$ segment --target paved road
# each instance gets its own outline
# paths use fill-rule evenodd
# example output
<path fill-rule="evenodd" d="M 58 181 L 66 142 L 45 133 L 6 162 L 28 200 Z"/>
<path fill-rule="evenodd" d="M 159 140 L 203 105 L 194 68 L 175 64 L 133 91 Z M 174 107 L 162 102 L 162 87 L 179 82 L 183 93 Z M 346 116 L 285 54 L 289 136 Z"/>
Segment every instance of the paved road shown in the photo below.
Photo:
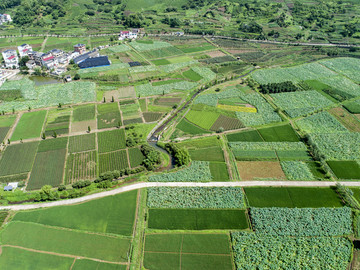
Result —
<path fill-rule="evenodd" d="M 70 205 L 105 197 L 143 188 L 154 187 L 240 187 L 263 186 L 275 186 L 298 187 L 326 187 L 335 186 L 337 182 L 313 181 L 240 181 L 238 182 L 165 182 L 143 182 L 129 185 L 112 190 L 98 193 L 78 198 L 58 201 L 51 202 L 22 205 L 0 206 L 0 210 L 27 210 L 64 205 Z M 360 181 L 355 182 L 338 182 L 345 186 L 353 186 L 360 187 Z"/>

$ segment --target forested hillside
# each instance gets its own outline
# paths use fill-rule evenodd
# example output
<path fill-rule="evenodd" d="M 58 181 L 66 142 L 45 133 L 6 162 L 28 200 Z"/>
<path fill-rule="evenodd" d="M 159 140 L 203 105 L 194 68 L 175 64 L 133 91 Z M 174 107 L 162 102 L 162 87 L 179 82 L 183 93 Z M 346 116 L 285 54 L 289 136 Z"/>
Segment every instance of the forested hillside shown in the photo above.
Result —
<path fill-rule="evenodd" d="M 269 1 L 265 0 L 234 0 L 230 1 L 178 0 L 154 0 L 148 1 L 140 0 L 41 0 L 3 0 L 0 4 L 0 13 L 9 13 L 14 20 L 11 24 L 2 26 L 0 33 L 4 34 L 19 33 L 17 27 L 21 27 L 23 32 L 44 33 L 44 27 L 49 33 L 62 34 L 79 34 L 99 32 L 106 33 L 116 32 L 121 28 L 138 27 L 144 27 L 150 32 L 167 32 L 181 29 L 188 33 L 199 34 L 218 34 L 248 38 L 302 41 L 343 42 L 356 43 L 360 41 L 360 6 L 358 1 L 352 0 L 333 1 L 315 0 L 311 2 L 300 0 Z"/>

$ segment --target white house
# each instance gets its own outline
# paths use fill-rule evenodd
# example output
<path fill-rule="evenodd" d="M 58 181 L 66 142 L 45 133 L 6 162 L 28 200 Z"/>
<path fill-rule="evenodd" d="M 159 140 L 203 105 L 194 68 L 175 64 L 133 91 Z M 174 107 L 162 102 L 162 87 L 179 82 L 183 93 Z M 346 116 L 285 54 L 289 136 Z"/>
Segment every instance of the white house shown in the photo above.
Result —
<path fill-rule="evenodd" d="M 126 31 L 121 31 L 119 36 L 119 40 L 130 39 L 135 39 L 137 38 L 139 33 L 139 29 L 132 29 L 134 30 Z"/>
<path fill-rule="evenodd" d="M 26 44 L 21 44 L 23 45 L 18 46 L 18 49 L 20 57 L 28 56 L 30 54 L 28 53 L 32 51 L 32 47 L 30 45 Z"/>
<path fill-rule="evenodd" d="M 10 15 L 8 14 L 0 14 L 0 25 L 2 25 L 4 23 L 11 22 L 12 20 Z"/>
<path fill-rule="evenodd" d="M 9 49 L 4 51 L 3 50 L 2 54 L 5 64 L 6 67 L 9 68 L 13 68 L 15 66 L 17 68 L 19 64 L 19 59 L 16 50 Z"/>

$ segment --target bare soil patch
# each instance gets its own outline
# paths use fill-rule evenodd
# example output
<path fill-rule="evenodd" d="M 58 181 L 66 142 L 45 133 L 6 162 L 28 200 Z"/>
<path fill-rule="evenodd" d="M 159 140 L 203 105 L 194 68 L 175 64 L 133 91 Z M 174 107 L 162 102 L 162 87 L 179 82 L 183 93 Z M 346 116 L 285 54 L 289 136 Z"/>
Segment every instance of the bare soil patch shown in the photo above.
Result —
<path fill-rule="evenodd" d="M 237 164 L 238 169 L 241 179 L 245 181 L 252 180 L 260 180 L 271 179 L 286 180 L 286 177 L 283 171 L 279 162 L 267 161 L 238 161 Z"/>
<path fill-rule="evenodd" d="M 356 132 L 360 132 L 360 123 L 356 118 L 341 107 L 337 107 L 337 108 L 330 109 L 329 112 L 337 118 L 349 131 Z"/>
<path fill-rule="evenodd" d="M 214 57 L 218 57 L 225 56 L 225 53 L 221 52 L 223 51 L 216 50 L 218 51 L 213 51 L 206 53 L 207 55 L 213 58 Z"/>
<path fill-rule="evenodd" d="M 134 98 L 136 97 L 136 93 L 134 87 L 132 86 L 128 86 L 126 87 L 121 87 L 118 91 L 118 98 Z"/>
<path fill-rule="evenodd" d="M 97 120 L 87 120 L 89 121 L 72 122 L 71 127 L 71 133 L 81 132 L 86 131 L 88 130 L 88 126 L 90 126 L 91 130 L 95 130 L 97 128 L 96 121 Z"/>

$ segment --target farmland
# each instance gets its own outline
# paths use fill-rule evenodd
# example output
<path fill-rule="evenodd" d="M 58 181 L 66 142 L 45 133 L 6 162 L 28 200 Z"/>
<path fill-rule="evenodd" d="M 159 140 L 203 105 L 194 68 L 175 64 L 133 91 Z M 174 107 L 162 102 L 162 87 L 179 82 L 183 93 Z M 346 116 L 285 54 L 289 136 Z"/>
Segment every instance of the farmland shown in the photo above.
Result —
<path fill-rule="evenodd" d="M 34 76 L 23 74 L 5 82 L 0 89 L 0 189 L 15 181 L 19 186 L 13 192 L 1 191 L 0 205 L 11 206 L 12 211 L 2 211 L 0 217 L 2 246 L 0 268 L 27 269 L 29 265 L 38 269 L 263 269 L 269 268 L 350 269 L 351 252 L 357 248 L 359 216 L 359 189 L 334 186 L 338 181 L 357 186 L 360 179 L 359 112 L 360 82 L 358 78 L 359 52 L 357 48 L 329 46 L 303 46 L 302 41 L 311 39 L 314 44 L 326 42 L 325 36 L 331 36 L 333 42 L 351 44 L 357 37 L 339 37 L 336 33 L 324 31 L 321 37 L 317 35 L 322 13 L 308 9 L 309 2 L 289 0 L 277 3 L 252 0 L 246 5 L 233 2 L 205 4 L 193 3 L 156 3 L 151 11 L 146 8 L 154 3 L 139 3 L 144 9 L 138 14 L 137 1 L 109 10 L 114 1 L 92 1 L 93 15 L 79 15 L 80 10 L 89 10 L 90 4 L 69 0 L 73 8 L 72 14 L 80 26 L 92 20 L 91 30 L 102 24 L 110 36 L 68 37 L 49 37 L 45 40 L 25 37 L 30 42 L 36 42 L 36 47 L 72 49 L 72 41 L 84 42 L 88 50 L 97 49 L 101 55 L 107 55 L 112 65 L 85 69 L 70 64 L 64 74 L 72 77 L 74 82 L 64 83 L 60 80 L 49 84 L 39 84 Z M 253 42 L 218 38 L 207 32 L 209 16 L 213 25 L 221 21 L 221 34 L 244 35 L 244 29 L 257 29 L 257 25 L 266 25 L 259 33 L 247 32 L 247 39 L 257 39 Z M 114 34 L 121 25 L 126 28 L 135 21 L 146 24 L 137 40 L 118 40 Z M 16 211 L 19 203 L 35 204 L 59 199 L 58 206 L 34 210 Z M 298 38 L 296 46 L 267 42 L 277 35 L 277 41 L 288 39 L 287 32 L 306 33 Z M 299 22 L 295 20 L 299 11 L 315 17 L 310 24 L 297 29 Z M 162 35 L 180 12 L 182 17 L 196 16 L 196 23 L 181 18 L 168 35 Z M 356 10 L 348 14 L 353 5 L 346 2 L 330 4 L 342 8 L 345 14 L 356 19 Z M 194 26 L 191 31 L 179 36 L 172 31 L 183 31 L 187 23 Z M 263 14 L 249 25 L 244 22 L 255 13 Z M 162 30 L 147 27 L 160 17 L 164 19 L 156 23 Z M 8 44 L 19 44 L 19 38 L 6 38 Z M 43 21 L 58 21 L 44 13 Z M 277 14 L 274 21 L 270 22 L 269 10 Z M 283 18 L 289 24 L 286 29 L 279 25 Z M 334 25 L 343 19 L 335 14 Z M 192 31 L 203 34 L 191 37 Z M 280 7 L 287 7 L 283 16 Z M 344 31 L 350 26 L 340 24 Z M 124 191 L 141 186 L 139 190 Z"/>

